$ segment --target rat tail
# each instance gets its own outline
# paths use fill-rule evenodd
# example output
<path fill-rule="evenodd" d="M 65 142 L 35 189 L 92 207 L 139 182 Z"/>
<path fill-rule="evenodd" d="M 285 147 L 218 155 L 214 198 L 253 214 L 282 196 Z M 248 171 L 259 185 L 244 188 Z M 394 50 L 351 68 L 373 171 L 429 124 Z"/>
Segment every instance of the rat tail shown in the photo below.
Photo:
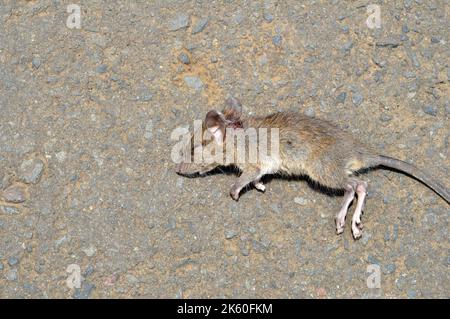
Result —
<path fill-rule="evenodd" d="M 406 162 L 391 157 L 379 155 L 372 159 L 372 166 L 383 166 L 395 169 L 403 172 L 417 179 L 423 183 L 434 191 L 439 195 L 448 203 L 450 203 L 450 194 L 448 189 L 444 186 L 431 177 L 423 171 L 415 166 Z"/>

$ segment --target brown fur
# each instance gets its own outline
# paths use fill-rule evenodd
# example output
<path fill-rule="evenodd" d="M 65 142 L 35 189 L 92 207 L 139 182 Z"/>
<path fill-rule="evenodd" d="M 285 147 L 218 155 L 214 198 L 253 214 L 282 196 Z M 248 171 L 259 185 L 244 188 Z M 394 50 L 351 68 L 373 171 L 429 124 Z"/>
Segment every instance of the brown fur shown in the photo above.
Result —
<path fill-rule="evenodd" d="M 292 112 L 270 114 L 266 117 L 249 118 L 243 121 L 245 127 L 263 127 L 279 129 L 281 165 L 278 172 L 288 175 L 307 175 L 312 179 L 324 186 L 339 189 L 344 188 L 352 174 L 365 167 L 367 158 L 372 153 L 369 148 L 357 141 L 349 134 L 327 121 L 311 118 L 304 115 Z"/>

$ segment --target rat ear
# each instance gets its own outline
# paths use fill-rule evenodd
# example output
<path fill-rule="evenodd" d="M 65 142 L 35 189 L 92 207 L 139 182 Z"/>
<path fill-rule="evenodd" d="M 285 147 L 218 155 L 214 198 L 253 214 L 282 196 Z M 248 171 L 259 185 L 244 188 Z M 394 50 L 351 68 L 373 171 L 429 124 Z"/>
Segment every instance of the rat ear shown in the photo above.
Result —
<path fill-rule="evenodd" d="M 242 105 L 240 101 L 236 98 L 234 97 L 230 97 L 225 100 L 225 107 L 223 111 L 223 113 L 226 119 L 231 121 L 234 122 L 239 120 L 241 116 L 242 112 Z"/>
<path fill-rule="evenodd" d="M 205 121 L 205 125 L 206 129 L 210 132 L 214 139 L 217 143 L 222 144 L 225 135 L 226 123 L 227 121 L 222 113 L 215 110 L 211 110 L 206 114 Z"/>

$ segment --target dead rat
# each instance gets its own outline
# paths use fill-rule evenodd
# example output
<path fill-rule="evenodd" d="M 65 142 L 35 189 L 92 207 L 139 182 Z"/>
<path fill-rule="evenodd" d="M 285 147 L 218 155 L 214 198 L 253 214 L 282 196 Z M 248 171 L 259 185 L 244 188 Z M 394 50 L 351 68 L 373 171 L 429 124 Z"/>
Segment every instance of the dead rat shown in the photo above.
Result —
<path fill-rule="evenodd" d="M 188 156 L 177 166 L 177 173 L 186 176 L 205 173 L 223 165 L 223 157 L 215 161 L 195 161 L 190 160 L 198 149 L 202 150 L 214 146 L 209 149 L 222 149 L 226 156 L 225 140 L 232 138 L 234 148 L 234 136 L 229 137 L 230 129 L 245 131 L 251 128 L 259 129 L 263 128 L 271 130 L 277 129 L 278 134 L 277 139 L 269 142 L 278 142 L 278 151 L 274 154 L 260 158 L 255 162 L 236 161 L 235 152 L 228 164 L 232 164 L 239 168 L 242 173 L 232 187 L 230 193 L 233 200 L 238 200 L 240 191 L 249 184 L 253 184 L 259 191 L 264 191 L 265 187 L 261 182 L 261 176 L 278 173 L 283 175 L 300 176 L 306 175 L 313 181 L 323 186 L 344 191 L 344 198 L 342 207 L 335 217 L 337 235 L 343 232 L 346 217 L 349 206 L 357 194 L 356 208 L 352 218 L 352 234 L 355 239 L 361 238 L 362 232 L 361 216 L 367 192 L 367 182 L 360 179 L 360 173 L 364 170 L 371 168 L 386 167 L 401 171 L 412 176 L 422 182 L 438 194 L 449 204 L 450 198 L 448 189 L 413 165 L 391 157 L 380 155 L 372 148 L 364 145 L 351 135 L 328 121 L 312 118 L 293 112 L 281 112 L 262 117 L 246 117 L 242 116 L 240 101 L 234 98 L 228 98 L 225 109 L 221 112 L 214 110 L 208 112 L 202 125 L 201 132 L 194 132 L 202 137 L 209 133 L 210 138 L 201 138 L 200 142 L 195 140 L 193 134 L 186 143 L 183 156 Z M 244 148 L 249 146 L 247 141 Z"/>

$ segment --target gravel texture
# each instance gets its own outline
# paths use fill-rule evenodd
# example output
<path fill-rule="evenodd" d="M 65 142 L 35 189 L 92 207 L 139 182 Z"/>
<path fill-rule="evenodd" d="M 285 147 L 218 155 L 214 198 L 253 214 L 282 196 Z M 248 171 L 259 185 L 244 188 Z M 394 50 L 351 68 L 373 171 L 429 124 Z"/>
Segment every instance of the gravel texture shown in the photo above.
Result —
<path fill-rule="evenodd" d="M 229 189 L 236 177 L 230 173 L 192 179 L 176 176 L 171 158 L 171 132 L 178 127 L 193 126 L 193 119 L 201 119 L 208 110 L 222 107 L 227 96 L 239 97 L 247 114 L 261 115 L 280 110 L 296 110 L 313 117 L 330 119 L 382 152 L 417 164 L 449 186 L 449 123 L 450 75 L 449 2 L 442 0 L 420 1 L 372 1 L 381 7 L 381 29 L 371 29 L 366 26 L 368 1 L 113 1 L 81 0 L 81 29 L 66 28 L 67 3 L 59 0 L 21 1 L 0 1 L 0 252 L 0 297 L 70 298 L 147 297 L 189 298 L 205 297 L 352 298 L 450 298 L 448 231 L 449 206 L 426 187 L 408 177 L 391 171 L 375 170 L 365 175 L 370 191 L 363 222 L 365 226 L 362 240 L 353 241 L 348 223 L 343 235 L 335 235 L 334 218 L 343 198 L 319 193 L 302 180 L 271 179 L 264 194 L 252 189 L 241 196 L 239 203 L 230 200 Z M 367 288 L 368 265 L 380 265 L 381 288 Z M 67 283 L 69 265 L 79 265 L 82 286 L 72 289 Z"/>

